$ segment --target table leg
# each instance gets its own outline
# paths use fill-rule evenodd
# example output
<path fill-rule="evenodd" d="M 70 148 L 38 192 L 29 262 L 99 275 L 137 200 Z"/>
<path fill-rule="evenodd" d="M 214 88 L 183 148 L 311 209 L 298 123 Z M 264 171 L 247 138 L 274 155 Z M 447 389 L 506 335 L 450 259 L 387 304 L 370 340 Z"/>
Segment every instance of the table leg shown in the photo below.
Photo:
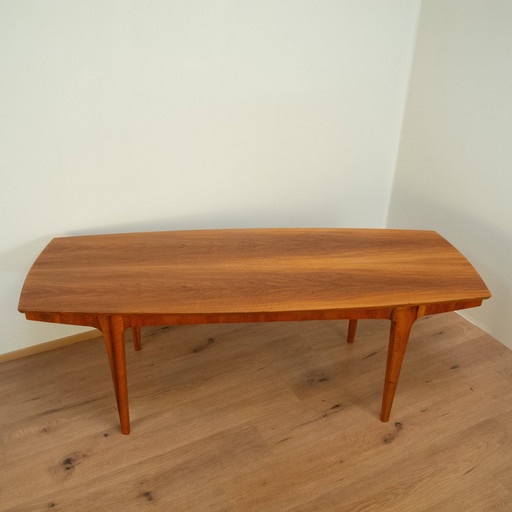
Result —
<path fill-rule="evenodd" d="M 141 350 L 141 330 L 140 326 L 134 326 L 133 325 L 132 330 L 134 345 L 134 349 L 137 351 Z"/>
<path fill-rule="evenodd" d="M 418 315 L 418 308 L 411 306 L 397 307 L 393 313 L 388 351 L 385 381 L 380 419 L 385 423 L 389 420 L 392 405 L 404 356 L 412 326 Z"/>
<path fill-rule="evenodd" d="M 129 408 L 128 404 L 127 381 L 124 338 L 124 326 L 122 317 L 116 316 L 108 318 L 104 318 L 100 320 L 100 326 L 103 333 L 110 365 L 120 421 L 122 434 L 130 434 Z"/>
<path fill-rule="evenodd" d="M 354 342 L 357 326 L 358 320 L 356 319 L 350 319 L 349 322 L 347 338 L 347 343 L 352 343 Z"/>
<path fill-rule="evenodd" d="M 112 377 L 113 385 L 116 397 L 116 402 L 119 403 L 118 396 L 118 392 L 117 383 L 114 364 L 112 342 L 110 330 L 110 326 L 107 319 L 107 321 L 102 320 L 100 323 L 101 328 L 104 339 L 110 367 Z"/>

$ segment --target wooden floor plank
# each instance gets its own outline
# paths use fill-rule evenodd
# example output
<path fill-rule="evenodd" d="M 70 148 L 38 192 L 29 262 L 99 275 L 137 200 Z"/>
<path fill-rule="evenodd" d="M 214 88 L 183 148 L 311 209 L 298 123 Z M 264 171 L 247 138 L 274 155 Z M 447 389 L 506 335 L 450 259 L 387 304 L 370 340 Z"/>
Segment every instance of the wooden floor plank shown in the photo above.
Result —
<path fill-rule="evenodd" d="M 92 340 L 0 365 L 0 511 L 71 510 L 153 510 L 234 512 L 390 511 L 512 510 L 512 352 L 455 313 L 420 318 L 413 328 L 390 423 L 378 421 L 389 326 L 387 321 L 360 321 L 354 345 L 345 343 L 348 322 L 318 322 L 187 326 L 143 329 L 143 351 L 135 353 L 130 346 L 127 354 L 133 431 L 128 437 L 120 435 L 109 369 L 102 339 Z"/>

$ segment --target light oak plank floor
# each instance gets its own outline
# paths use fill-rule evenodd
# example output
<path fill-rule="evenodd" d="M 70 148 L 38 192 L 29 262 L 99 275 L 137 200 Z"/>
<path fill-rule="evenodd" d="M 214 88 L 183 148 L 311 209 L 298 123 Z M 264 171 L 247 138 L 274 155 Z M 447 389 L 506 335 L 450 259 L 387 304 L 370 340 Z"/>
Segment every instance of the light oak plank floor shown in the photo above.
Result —
<path fill-rule="evenodd" d="M 455 313 L 420 318 L 414 325 L 390 421 L 385 425 L 378 420 L 389 329 L 388 321 L 360 321 L 354 346 L 344 343 L 348 321 L 187 326 L 144 329 L 142 352 L 133 352 L 127 333 L 127 347 L 132 434 L 120 435 L 108 364 L 102 339 L 92 340 L 0 365 L 0 511 L 134 511 L 145 510 L 231 512 L 430 511 L 512 511 L 512 352 Z"/>

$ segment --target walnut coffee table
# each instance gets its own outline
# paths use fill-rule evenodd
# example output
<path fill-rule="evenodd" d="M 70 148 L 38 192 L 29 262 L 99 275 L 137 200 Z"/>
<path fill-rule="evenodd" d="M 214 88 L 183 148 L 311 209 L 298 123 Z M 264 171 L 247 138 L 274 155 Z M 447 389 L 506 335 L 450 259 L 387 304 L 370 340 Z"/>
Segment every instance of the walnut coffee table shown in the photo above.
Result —
<path fill-rule="evenodd" d="M 119 414 L 122 434 L 130 433 L 124 337 L 125 328 L 133 328 L 136 349 L 140 350 L 140 327 L 155 325 L 349 319 L 348 341 L 353 342 L 358 319 L 391 319 L 391 328 L 381 414 L 381 421 L 388 421 L 403 358 L 413 322 L 421 316 L 478 306 L 491 295 L 481 278 L 466 258 L 435 231 L 372 229 L 237 229 L 158 232 L 69 237 L 53 239 L 34 263 L 27 277 L 20 297 L 19 310 L 31 320 L 97 327 L 105 338 Z"/>

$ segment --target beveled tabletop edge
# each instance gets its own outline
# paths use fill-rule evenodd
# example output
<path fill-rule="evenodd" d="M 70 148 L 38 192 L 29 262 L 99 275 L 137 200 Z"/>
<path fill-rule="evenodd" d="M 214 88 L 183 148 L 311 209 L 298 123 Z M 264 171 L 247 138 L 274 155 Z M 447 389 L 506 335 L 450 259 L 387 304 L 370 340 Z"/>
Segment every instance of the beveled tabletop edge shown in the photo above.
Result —
<path fill-rule="evenodd" d="M 222 313 L 93 313 L 59 312 L 37 312 L 29 311 L 25 313 L 26 319 L 47 322 L 68 324 L 100 328 L 99 319 L 109 317 L 118 317 L 123 319 L 125 328 L 133 326 L 180 325 L 227 323 L 249 323 L 332 320 L 367 319 L 391 319 L 396 308 L 411 307 L 418 307 L 418 317 L 434 314 L 471 308 L 480 306 L 484 298 L 468 300 L 453 301 L 424 304 L 399 304 L 387 307 L 372 307 L 314 310 L 288 311 L 227 312 Z"/>

